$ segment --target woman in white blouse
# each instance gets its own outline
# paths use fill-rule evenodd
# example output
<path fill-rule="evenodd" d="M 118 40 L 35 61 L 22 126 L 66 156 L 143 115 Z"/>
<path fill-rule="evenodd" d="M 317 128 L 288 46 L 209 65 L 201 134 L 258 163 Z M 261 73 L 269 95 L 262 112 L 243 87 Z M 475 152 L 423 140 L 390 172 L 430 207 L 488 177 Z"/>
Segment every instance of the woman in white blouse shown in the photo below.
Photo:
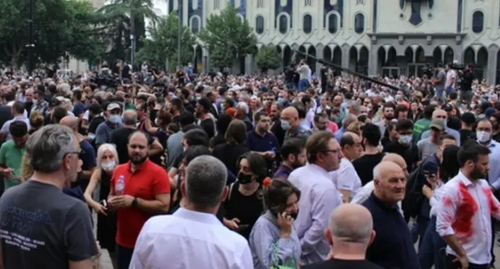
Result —
<path fill-rule="evenodd" d="M 260 216 L 253 228 L 250 235 L 249 242 L 252 254 L 255 269 L 268 269 L 272 266 L 281 266 L 278 268 L 298 268 L 300 259 L 301 251 L 300 241 L 293 227 L 293 222 L 297 215 L 298 211 L 298 203 L 300 196 L 300 191 L 289 182 L 277 180 L 270 180 L 268 177 L 264 182 L 265 189 L 264 198 L 265 205 L 267 210 L 264 215 Z"/>

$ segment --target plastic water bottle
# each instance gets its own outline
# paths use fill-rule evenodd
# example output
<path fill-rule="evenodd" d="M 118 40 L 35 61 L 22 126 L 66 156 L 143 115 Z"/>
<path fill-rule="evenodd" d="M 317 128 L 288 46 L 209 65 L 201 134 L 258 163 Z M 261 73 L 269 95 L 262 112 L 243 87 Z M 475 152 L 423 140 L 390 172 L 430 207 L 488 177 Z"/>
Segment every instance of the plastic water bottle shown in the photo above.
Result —
<path fill-rule="evenodd" d="M 123 195 L 124 193 L 125 184 L 124 180 L 124 176 L 122 175 L 121 174 L 116 182 L 115 187 L 115 195 Z"/>

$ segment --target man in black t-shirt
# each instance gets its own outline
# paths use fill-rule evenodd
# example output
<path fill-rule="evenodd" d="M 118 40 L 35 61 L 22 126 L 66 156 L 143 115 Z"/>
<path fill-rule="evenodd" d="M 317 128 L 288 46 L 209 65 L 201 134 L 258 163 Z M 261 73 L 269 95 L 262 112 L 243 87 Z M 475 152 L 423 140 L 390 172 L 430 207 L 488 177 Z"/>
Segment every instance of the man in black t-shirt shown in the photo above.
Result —
<path fill-rule="evenodd" d="M 9 189 L 5 192 L 0 200 L 0 217 L 2 224 L 0 228 L 1 240 L 0 262 L 3 268 L 24 268 L 28 269 L 47 268 L 92 268 L 91 258 L 99 253 L 92 229 L 91 218 L 87 207 L 83 202 L 66 195 L 61 191 L 64 185 L 76 181 L 79 164 L 78 154 L 82 151 L 71 129 L 63 125 L 53 124 L 42 128 L 30 136 L 26 144 L 26 152 L 34 172 L 31 179 L 24 183 Z"/>
<path fill-rule="evenodd" d="M 380 128 L 376 125 L 372 124 L 366 124 L 363 129 L 362 132 L 364 152 L 362 156 L 352 162 L 353 165 L 363 185 L 373 180 L 373 170 L 376 165 L 380 163 L 384 155 L 378 147 L 381 136 Z"/>
<path fill-rule="evenodd" d="M 396 153 L 404 158 L 409 172 L 413 171 L 413 167 L 415 167 L 419 160 L 419 155 L 417 147 L 413 145 L 412 141 L 413 133 L 413 124 L 411 120 L 407 119 L 399 119 L 396 125 L 396 130 L 399 136 L 398 140 L 389 143 L 384 146 L 384 152 L 392 153 Z"/>
<path fill-rule="evenodd" d="M 476 122 L 476 119 L 474 114 L 469 112 L 467 112 L 461 115 L 461 129 L 459 130 L 460 138 L 460 145 L 464 145 L 466 141 L 472 139 L 472 140 L 476 140 L 476 135 L 474 131 L 473 132 L 473 128 Z"/>
<path fill-rule="evenodd" d="M 333 257 L 327 261 L 311 264 L 301 268 L 305 269 L 383 269 L 377 265 L 365 259 L 365 254 L 368 247 L 376 237 L 373 227 L 373 222 L 371 214 L 364 206 L 353 204 L 343 204 L 335 209 L 332 213 L 330 217 L 329 227 L 326 231 L 328 241 L 331 246 L 330 256 Z"/>
<path fill-rule="evenodd" d="M 215 136 L 215 124 L 214 122 L 208 113 L 209 113 L 212 106 L 210 100 L 206 97 L 200 98 L 197 102 L 195 110 L 195 116 L 197 117 L 199 121 L 199 125 L 207 134 L 209 139 L 210 139 Z"/>

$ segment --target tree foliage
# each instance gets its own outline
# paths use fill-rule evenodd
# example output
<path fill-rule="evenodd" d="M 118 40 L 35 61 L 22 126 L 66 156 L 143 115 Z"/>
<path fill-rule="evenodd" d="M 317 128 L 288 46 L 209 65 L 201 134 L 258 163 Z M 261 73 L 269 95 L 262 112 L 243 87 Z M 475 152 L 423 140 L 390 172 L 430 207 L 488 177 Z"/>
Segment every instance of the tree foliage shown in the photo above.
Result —
<path fill-rule="evenodd" d="M 279 68 L 281 63 L 281 58 L 275 46 L 265 46 L 261 47 L 256 57 L 256 61 L 257 65 L 262 71 L 262 72 L 266 72 L 268 70 L 273 70 Z"/>
<path fill-rule="evenodd" d="M 94 24 L 96 20 L 92 5 L 88 2 L 57 0 L 35 0 L 34 5 L 34 22 L 33 26 L 35 47 L 33 51 L 35 64 L 40 63 L 56 64 L 65 56 L 71 56 L 83 60 L 95 58 L 104 48 L 103 44 L 95 40 Z M 29 42 L 28 20 L 29 16 L 29 1 L 7 0 L 0 0 L 0 61 L 15 68 L 27 62 L 28 53 L 27 46 Z"/>
<path fill-rule="evenodd" d="M 248 21 L 244 20 L 242 22 L 235 8 L 228 4 L 224 10 L 223 9 L 219 15 L 212 14 L 207 20 L 206 27 L 202 29 L 199 35 L 199 39 L 207 46 L 210 54 L 210 60 L 211 64 L 218 68 L 222 69 L 227 67 L 231 67 L 236 60 L 249 54 L 255 53 L 256 37 L 252 29 L 249 25 Z"/>
<path fill-rule="evenodd" d="M 178 45 L 178 28 L 179 21 L 178 17 L 174 12 L 168 16 L 159 20 L 155 26 L 149 28 L 150 37 L 143 40 L 144 45 L 137 55 L 137 62 L 148 61 L 158 66 L 164 66 L 167 59 L 171 69 L 177 65 Z M 196 39 L 193 35 L 188 27 L 183 27 L 181 37 L 181 64 L 184 65 L 191 61 L 193 56 L 193 47 L 196 43 Z"/>

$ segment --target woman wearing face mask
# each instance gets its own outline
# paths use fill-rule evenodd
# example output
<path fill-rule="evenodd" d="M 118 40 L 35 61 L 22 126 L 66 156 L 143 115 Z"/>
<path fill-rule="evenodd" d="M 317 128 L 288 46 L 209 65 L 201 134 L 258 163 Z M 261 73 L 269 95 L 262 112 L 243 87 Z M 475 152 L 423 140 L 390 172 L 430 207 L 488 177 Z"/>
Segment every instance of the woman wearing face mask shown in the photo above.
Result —
<path fill-rule="evenodd" d="M 89 184 L 86 189 L 84 195 L 85 200 L 89 206 L 93 208 L 98 213 L 97 226 L 97 239 L 100 243 L 101 248 L 108 249 L 109 254 L 114 268 L 116 268 L 115 249 L 116 220 L 114 215 L 108 215 L 109 212 L 107 206 L 106 200 L 110 191 L 110 180 L 116 166 L 119 164 L 117 151 L 112 144 L 102 144 L 97 151 L 97 169 L 95 169 L 90 180 Z M 100 186 L 98 196 L 99 202 L 94 201 L 92 198 L 92 194 L 98 183 Z"/>
<path fill-rule="evenodd" d="M 262 182 L 267 176 L 267 167 L 265 159 L 260 155 L 256 153 L 247 153 L 239 158 L 239 171 L 237 175 L 237 181 L 229 186 L 229 193 L 227 198 L 223 205 L 226 212 L 224 216 L 223 222 L 225 226 L 237 232 L 248 240 L 251 231 L 255 223 L 264 210 L 262 200 Z"/>
<path fill-rule="evenodd" d="M 252 253 L 255 269 L 267 269 L 273 266 L 284 266 L 280 268 L 298 268 L 301 251 L 300 241 L 293 227 L 293 222 L 296 218 L 298 213 L 298 202 L 300 198 L 300 191 L 290 183 L 286 181 L 265 179 L 264 184 L 264 202 L 267 210 L 264 215 L 260 216 L 254 226 L 250 235 L 249 243 Z"/>

